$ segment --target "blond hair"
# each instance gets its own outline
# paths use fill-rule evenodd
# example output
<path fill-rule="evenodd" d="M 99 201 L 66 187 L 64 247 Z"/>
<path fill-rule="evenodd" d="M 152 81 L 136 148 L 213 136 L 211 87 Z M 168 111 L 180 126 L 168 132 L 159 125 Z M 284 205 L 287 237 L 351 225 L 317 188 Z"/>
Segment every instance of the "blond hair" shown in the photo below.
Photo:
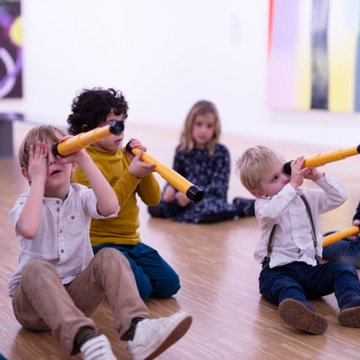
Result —
<path fill-rule="evenodd" d="M 190 110 L 187 115 L 184 123 L 184 127 L 180 137 L 180 141 L 179 150 L 182 151 L 189 152 L 194 149 L 195 145 L 194 141 L 192 137 L 192 130 L 196 117 L 199 115 L 213 114 L 215 119 L 214 130 L 213 138 L 209 142 L 206 147 L 210 154 L 212 154 L 215 152 L 215 148 L 220 136 L 221 131 L 221 127 L 219 114 L 217 108 L 211 101 L 202 100 L 195 103 Z"/>
<path fill-rule="evenodd" d="M 29 162 L 29 153 L 30 145 L 35 146 L 38 141 L 46 142 L 49 141 L 53 143 L 57 143 L 59 139 L 67 134 L 65 130 L 49 125 L 40 125 L 42 126 L 35 127 L 28 132 L 22 142 L 19 149 L 19 161 L 21 168 L 28 168 Z"/>
<path fill-rule="evenodd" d="M 237 166 L 240 173 L 240 178 L 241 182 L 246 189 L 251 193 L 255 191 L 259 190 L 260 184 L 264 173 L 266 173 L 271 169 L 273 165 L 279 161 L 284 162 L 283 156 L 276 152 L 265 146 L 258 145 L 247 149 L 242 155 L 238 161 Z"/>

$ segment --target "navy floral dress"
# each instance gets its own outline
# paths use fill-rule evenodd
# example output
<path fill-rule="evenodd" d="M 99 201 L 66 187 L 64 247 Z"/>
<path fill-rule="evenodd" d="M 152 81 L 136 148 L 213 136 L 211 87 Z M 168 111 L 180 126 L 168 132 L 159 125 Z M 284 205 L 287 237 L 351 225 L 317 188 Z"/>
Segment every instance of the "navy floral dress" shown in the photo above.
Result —
<path fill-rule="evenodd" d="M 193 184 L 199 187 L 205 193 L 203 198 L 199 203 L 192 202 L 185 207 L 181 207 L 176 200 L 170 203 L 166 203 L 162 200 L 157 206 L 149 207 L 149 212 L 153 217 L 168 218 L 174 218 L 174 221 L 190 223 L 209 223 L 232 219 L 237 216 L 241 216 L 235 204 L 231 204 L 227 203 L 227 195 L 229 183 L 230 169 L 230 155 L 228 150 L 223 144 L 217 144 L 214 154 L 210 155 L 207 149 L 194 149 L 190 152 L 181 151 L 177 147 L 174 159 L 173 169 L 184 177 Z"/>

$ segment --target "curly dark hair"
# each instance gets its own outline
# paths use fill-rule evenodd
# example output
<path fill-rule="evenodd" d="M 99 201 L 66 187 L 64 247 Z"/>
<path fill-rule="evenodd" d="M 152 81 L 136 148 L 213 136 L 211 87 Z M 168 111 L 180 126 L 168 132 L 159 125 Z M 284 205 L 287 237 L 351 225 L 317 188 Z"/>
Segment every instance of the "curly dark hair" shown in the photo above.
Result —
<path fill-rule="evenodd" d="M 89 131 L 97 127 L 105 120 L 112 109 L 116 115 L 123 115 L 126 120 L 127 116 L 128 105 L 122 92 L 111 88 L 107 89 L 97 88 L 89 89 L 83 89 L 78 96 L 73 99 L 71 108 L 72 112 L 67 118 L 67 122 L 69 125 L 69 133 L 72 135 L 76 135 L 82 132 Z"/>

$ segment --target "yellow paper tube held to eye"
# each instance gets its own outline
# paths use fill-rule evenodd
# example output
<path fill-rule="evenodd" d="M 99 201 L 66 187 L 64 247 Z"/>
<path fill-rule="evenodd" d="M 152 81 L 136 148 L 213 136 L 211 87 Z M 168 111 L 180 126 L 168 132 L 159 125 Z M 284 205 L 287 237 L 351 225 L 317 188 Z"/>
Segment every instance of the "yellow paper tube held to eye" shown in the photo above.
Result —
<path fill-rule="evenodd" d="M 112 134 L 119 134 L 124 131 L 124 123 L 121 121 L 114 121 L 109 125 L 104 126 L 96 128 L 87 132 L 81 133 L 77 135 L 62 142 L 55 144 L 52 149 L 53 156 L 60 156 L 64 157 L 76 152 Z"/>
<path fill-rule="evenodd" d="M 325 247 L 331 244 L 341 240 L 347 237 L 355 235 L 360 232 L 360 227 L 358 226 L 353 226 L 351 227 L 346 229 L 326 236 L 323 239 L 323 245 L 321 246 Z"/>
<path fill-rule="evenodd" d="M 341 160 L 354 155 L 358 155 L 360 152 L 360 145 L 351 148 L 341 149 L 327 153 L 313 155 L 306 158 L 304 162 L 303 167 L 319 167 L 331 162 Z M 291 165 L 292 161 L 288 161 L 290 162 L 285 163 L 283 168 L 285 173 L 289 175 L 291 174 Z"/>
<path fill-rule="evenodd" d="M 155 171 L 160 175 L 170 184 L 179 191 L 186 195 L 189 199 L 195 202 L 199 202 L 203 197 L 203 191 L 201 190 L 195 185 L 190 182 L 181 175 L 174 170 L 164 165 L 151 156 L 144 152 L 141 157 L 141 160 L 148 164 L 155 164 L 156 166 Z M 141 150 L 138 148 L 131 148 L 128 143 L 125 149 L 135 155 Z"/>

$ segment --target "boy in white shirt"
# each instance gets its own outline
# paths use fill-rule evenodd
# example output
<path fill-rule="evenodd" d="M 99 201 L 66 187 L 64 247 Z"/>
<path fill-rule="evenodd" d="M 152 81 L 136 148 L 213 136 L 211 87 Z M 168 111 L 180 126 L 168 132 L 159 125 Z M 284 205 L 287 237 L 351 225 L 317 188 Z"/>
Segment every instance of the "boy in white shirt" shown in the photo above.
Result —
<path fill-rule="evenodd" d="M 291 175 L 286 175 L 283 170 L 284 160 L 279 154 L 264 146 L 256 146 L 245 150 L 238 163 L 242 183 L 257 199 L 255 205 L 255 214 L 261 229 L 261 239 L 254 253 L 255 259 L 263 265 L 259 280 L 260 293 L 267 299 L 279 305 L 279 312 L 282 319 L 288 326 L 316 335 L 323 334 L 327 328 L 327 320 L 315 311 L 308 299 L 319 298 L 334 292 L 340 309 L 339 316 L 340 325 L 350 327 L 360 327 L 360 287 L 357 271 L 350 265 L 340 262 L 319 263 L 322 253 L 322 237 L 319 227 L 319 214 L 332 210 L 341 205 L 347 198 L 346 190 L 339 181 L 324 174 L 313 168 L 303 168 L 304 158 L 300 157 L 293 161 Z M 311 180 L 321 189 L 300 188 L 304 178 Z"/>
<path fill-rule="evenodd" d="M 89 235 L 90 222 L 92 218 L 107 218 L 115 216 L 119 210 L 118 200 L 112 188 L 84 149 L 64 158 L 55 157 L 51 150 L 55 143 L 66 138 L 66 134 L 63 130 L 50 126 L 41 126 L 32 129 L 26 136 L 20 148 L 19 157 L 22 173 L 29 182 L 30 188 L 28 193 L 21 194 L 9 214 L 11 220 L 20 239 L 19 267 L 9 281 L 9 295 L 13 297 L 13 308 L 16 319 L 25 327 L 32 330 L 51 330 L 61 343 L 65 351 L 72 355 L 81 352 L 82 359 L 116 359 L 106 336 L 97 334 L 95 325 L 90 316 L 106 296 L 114 312 L 114 325 L 122 340 L 128 340 L 128 349 L 132 356 L 136 360 L 153 358 L 165 350 L 185 334 L 191 324 L 192 318 L 184 312 L 179 312 L 167 318 L 149 320 L 147 308 L 139 295 L 132 271 L 124 255 L 113 249 L 105 249 L 93 256 Z M 75 163 L 84 170 L 91 184 L 92 190 L 80 184 L 71 184 L 70 177 L 75 168 Z"/>

